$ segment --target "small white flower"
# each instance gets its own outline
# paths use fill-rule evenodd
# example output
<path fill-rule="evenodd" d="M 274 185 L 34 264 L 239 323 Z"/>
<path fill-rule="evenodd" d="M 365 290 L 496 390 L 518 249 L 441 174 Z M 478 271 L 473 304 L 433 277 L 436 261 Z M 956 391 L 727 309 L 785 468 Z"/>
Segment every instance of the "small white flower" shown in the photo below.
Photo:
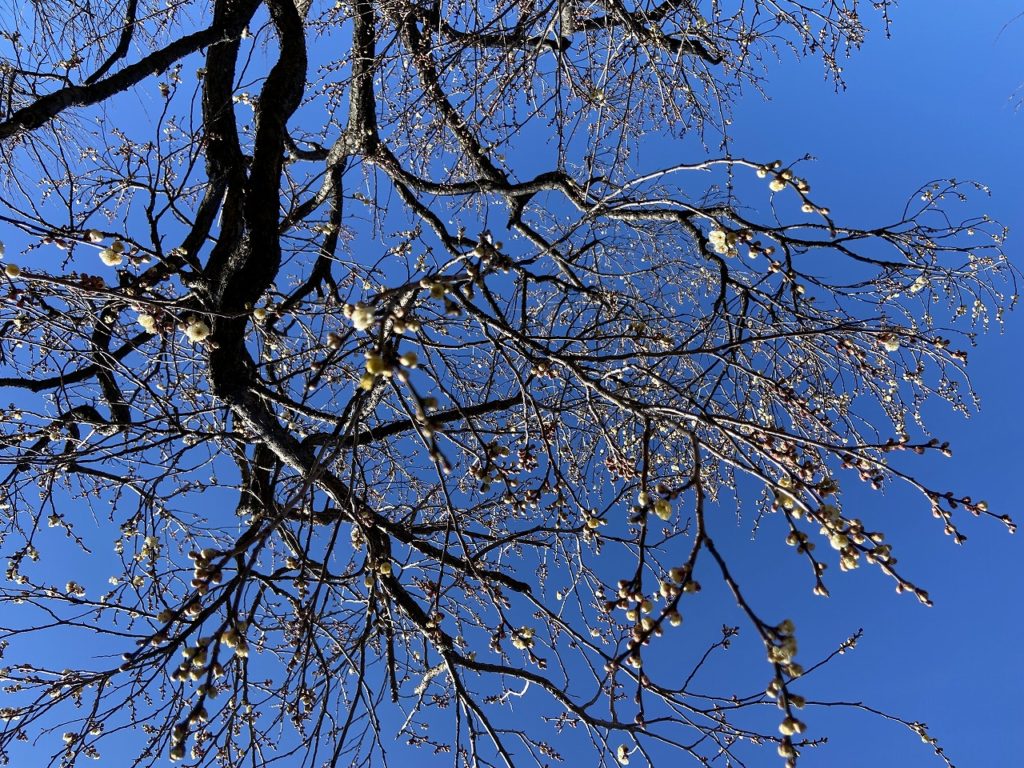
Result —
<path fill-rule="evenodd" d="M 769 184 L 769 189 L 773 192 L 778 192 L 782 190 L 786 187 L 786 181 L 780 176 L 776 176 Z"/>
<path fill-rule="evenodd" d="M 190 342 L 195 343 L 205 340 L 211 334 L 211 328 L 207 323 L 201 320 L 192 320 L 186 327 L 185 332 L 186 336 Z"/>
<path fill-rule="evenodd" d="M 97 244 L 101 242 L 105 239 L 103 233 L 98 230 L 94 229 L 90 229 L 86 234 L 86 238 L 90 243 Z"/>
<path fill-rule="evenodd" d="M 122 252 L 114 250 L 113 248 L 106 248 L 99 251 L 99 257 L 106 266 L 114 267 L 123 263 L 123 257 Z"/>
<path fill-rule="evenodd" d="M 137 321 L 147 332 L 154 333 L 156 329 L 156 320 L 153 315 L 146 313 L 138 315 Z"/>
<path fill-rule="evenodd" d="M 10 263 L 5 266 L 5 273 L 7 277 L 12 278 L 17 278 L 21 273 L 21 268 L 16 264 Z"/>

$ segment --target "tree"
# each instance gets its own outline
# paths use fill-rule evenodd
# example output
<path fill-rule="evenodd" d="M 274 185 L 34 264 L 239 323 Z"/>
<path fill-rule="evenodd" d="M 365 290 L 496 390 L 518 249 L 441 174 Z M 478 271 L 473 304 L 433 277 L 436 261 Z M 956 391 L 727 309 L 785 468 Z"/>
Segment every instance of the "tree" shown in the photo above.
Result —
<path fill-rule="evenodd" d="M 388 738 L 453 756 L 456 765 L 544 765 L 558 760 L 558 735 L 573 732 L 600 763 L 654 762 L 659 755 L 738 762 L 769 751 L 791 767 L 806 746 L 801 679 L 820 662 L 806 660 L 785 607 L 749 601 L 715 516 L 731 495 L 748 522 L 778 530 L 808 567 L 806 588 L 827 597 L 829 544 L 844 572 L 866 562 L 927 604 L 927 592 L 904 576 L 882 532 L 842 501 L 841 470 L 876 488 L 905 482 L 959 543 L 964 512 L 1014 523 L 969 496 L 933 488 L 907 470 L 900 454 L 949 451 L 925 426 L 923 407 L 938 399 L 966 412 L 974 404 L 962 346 L 1014 301 L 1017 287 L 997 223 L 959 211 L 981 185 L 951 181 L 922 186 L 893 225 L 851 228 L 812 194 L 803 162 L 737 156 L 727 136 L 731 102 L 741 86 L 768 88 L 763 65 L 782 49 L 821 59 L 832 76 L 865 33 L 854 2 L 752 2 L 732 11 L 685 2 L 595 4 L 218 1 L 153 5 L 130 0 L 88 8 L 42 2 L 3 21 L 3 222 L 8 231 L 0 384 L 16 398 L 2 418 L 5 695 L 0 757 L 27 739 L 65 766 L 113 745 L 135 766 L 180 759 L 196 765 L 383 765 Z M 768 660 L 743 694 L 694 692 L 689 681 L 742 630 L 730 625 L 680 673 L 649 661 L 687 615 L 701 617 L 701 580 L 725 583 Z M 38 648 L 54 641 L 88 650 L 63 669 L 49 666 Z M 652 166 L 640 151 L 670 146 L 682 159 Z M 536 706 L 526 721 L 507 706 L 522 699 Z M 934 745 L 923 725 L 895 718 Z"/>

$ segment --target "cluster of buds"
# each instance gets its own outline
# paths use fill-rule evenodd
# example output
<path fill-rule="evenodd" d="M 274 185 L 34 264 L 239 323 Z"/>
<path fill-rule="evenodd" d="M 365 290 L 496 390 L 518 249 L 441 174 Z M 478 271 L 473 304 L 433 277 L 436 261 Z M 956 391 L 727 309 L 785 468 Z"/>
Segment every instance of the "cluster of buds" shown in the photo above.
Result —
<path fill-rule="evenodd" d="M 405 316 L 404 312 L 398 310 L 395 314 L 391 327 L 392 332 L 398 336 L 407 332 L 415 334 L 421 330 L 421 325 L 419 320 Z"/>
<path fill-rule="evenodd" d="M 498 270 L 505 274 L 510 272 L 513 262 L 509 257 L 501 252 L 503 242 L 494 240 L 490 233 L 485 232 L 480 235 L 477 245 L 466 255 L 470 258 L 479 258 L 481 269 L 477 269 L 471 265 L 467 265 L 467 272 L 472 279 L 493 270 Z"/>
<path fill-rule="evenodd" d="M 23 559 L 18 558 L 16 559 L 12 557 L 7 563 L 7 567 L 4 571 L 4 578 L 9 582 L 16 584 L 29 584 L 29 577 L 24 573 L 18 572 L 18 566 Z"/>
<path fill-rule="evenodd" d="M 637 583 L 633 581 L 619 580 L 617 584 L 617 599 L 606 603 L 605 608 L 608 612 L 617 608 L 622 609 L 629 609 L 631 604 L 642 605 L 647 599 Z M 629 618 L 628 612 L 626 617 Z M 633 617 L 635 620 L 635 613 Z"/>
<path fill-rule="evenodd" d="M 735 256 L 738 252 L 736 247 L 739 240 L 739 235 L 735 232 L 715 228 L 710 231 L 708 235 L 709 242 L 713 251 L 718 254 Z"/>
<path fill-rule="evenodd" d="M 353 304 L 346 304 L 343 309 L 343 314 L 349 319 L 357 330 L 363 331 L 367 330 L 375 324 L 375 314 L 373 308 L 362 303 Z"/>
<path fill-rule="evenodd" d="M 801 195 L 803 202 L 801 209 L 803 213 L 818 213 L 827 217 L 830 213 L 828 208 L 820 207 L 811 202 L 807 197 L 810 192 L 810 186 L 806 180 L 796 177 L 791 170 L 782 168 L 782 162 L 777 160 L 766 165 L 760 166 L 755 173 L 760 178 L 771 176 L 769 183 L 769 189 L 773 192 L 780 192 L 788 186 L 792 187 Z"/>
<path fill-rule="evenodd" d="M 920 738 L 923 743 L 934 746 L 937 744 L 937 740 L 928 733 L 926 723 L 914 722 L 909 726 Z"/>
<path fill-rule="evenodd" d="M 161 547 L 159 540 L 156 536 L 150 535 L 144 538 L 143 544 L 139 551 L 135 556 L 135 561 L 141 561 L 145 559 L 154 560 L 159 554 Z"/>
<path fill-rule="evenodd" d="M 67 582 L 65 589 L 66 593 L 71 596 L 81 598 L 85 597 L 86 591 L 82 585 L 73 580 Z"/>
<path fill-rule="evenodd" d="M 783 475 L 778 482 L 778 487 L 774 491 L 774 506 L 791 513 L 794 518 L 799 519 L 802 514 L 802 510 L 797 498 L 793 491 L 793 480 L 787 475 Z"/>
<path fill-rule="evenodd" d="M 806 729 L 806 725 L 792 714 L 793 707 L 799 709 L 805 706 L 805 699 L 801 696 L 789 692 L 780 678 L 774 678 L 766 689 L 766 695 L 770 698 L 777 700 L 777 704 L 786 714 L 778 727 L 782 738 L 777 749 L 779 755 L 786 759 L 785 768 L 796 768 L 796 753 L 791 736 L 803 733 Z"/>
<path fill-rule="evenodd" d="M 672 512 L 672 506 L 670 501 L 666 498 L 652 498 L 651 494 L 645 491 L 638 492 L 637 505 L 643 513 L 651 509 L 657 517 L 663 521 L 667 521 L 671 518 Z"/>
<path fill-rule="evenodd" d="M 225 629 L 220 636 L 220 643 L 232 651 L 241 658 L 246 658 L 249 653 L 249 647 L 245 638 L 246 624 L 243 622 L 236 625 L 232 628 Z"/>
<path fill-rule="evenodd" d="M 187 645 L 182 648 L 183 661 L 172 674 L 172 679 L 177 682 L 198 681 L 208 674 L 219 676 L 223 675 L 223 667 L 217 662 L 210 663 L 209 647 L 212 642 L 212 637 L 203 637 L 198 639 L 195 645 L 191 646 Z"/>
<path fill-rule="evenodd" d="M 548 360 L 538 360 L 531 366 L 530 371 L 531 376 L 542 378 L 555 379 L 559 378 L 559 369 L 551 364 Z"/>
<path fill-rule="evenodd" d="M 894 565 L 897 561 L 891 554 L 891 546 L 883 543 L 875 543 L 877 544 L 865 553 L 865 560 L 871 564 L 883 564 L 889 566 Z M 877 537 L 881 541 L 882 533 L 873 534 L 872 538 Z"/>
<path fill-rule="evenodd" d="M 171 762 L 177 762 L 185 759 L 186 749 L 185 744 L 188 738 L 190 727 L 207 722 L 209 718 L 206 708 L 200 704 L 191 711 L 186 719 L 176 724 L 173 728 L 171 734 L 171 748 L 169 752 L 169 758 Z M 196 757 L 196 749 L 194 748 L 192 757 Z M 212 695 L 212 692 L 207 692 L 207 695 Z"/>
<path fill-rule="evenodd" d="M 829 477 L 825 477 L 819 481 L 815 487 L 815 491 L 823 498 L 839 493 L 839 484 L 833 479 Z"/>
<path fill-rule="evenodd" d="M 513 632 L 512 637 L 512 643 L 515 648 L 521 650 L 526 650 L 532 648 L 534 644 L 534 630 L 526 626 L 522 626 Z"/>
<path fill-rule="evenodd" d="M 771 663 L 779 665 L 792 677 L 797 677 L 803 673 L 803 667 L 794 661 L 797 651 L 797 644 L 795 636 L 795 626 L 791 620 L 787 619 L 769 632 L 771 641 L 768 645 L 768 659 Z"/>
<path fill-rule="evenodd" d="M 373 351 L 366 351 L 365 356 L 365 372 L 360 379 L 359 384 L 360 388 L 367 391 L 371 389 L 378 377 L 388 378 L 392 376 L 403 382 L 408 380 L 408 374 L 404 369 L 413 369 L 418 366 L 419 361 L 417 353 L 410 350 L 396 356 L 392 354 L 383 354 Z"/>
<path fill-rule="evenodd" d="M 125 244 L 119 240 L 114 240 L 109 247 L 99 250 L 99 256 L 102 262 L 107 266 L 113 267 L 122 264 L 124 260 Z"/>
<path fill-rule="evenodd" d="M 511 456 L 511 450 L 506 446 L 500 444 L 496 441 L 491 441 L 484 446 L 484 456 L 482 460 L 478 460 L 471 466 L 467 472 L 470 477 L 480 483 L 480 491 L 487 494 L 494 482 L 503 481 L 511 487 L 515 486 L 518 482 L 510 476 L 515 473 L 514 469 L 510 470 L 498 460 Z M 599 520 L 598 518 L 588 518 L 587 523 L 588 529 L 594 529 L 602 523 L 596 522 L 590 525 L 590 519 Z M 521 462 L 516 465 L 522 467 Z"/>
<path fill-rule="evenodd" d="M 446 284 L 441 281 L 425 278 L 420 281 L 420 287 L 425 290 L 429 291 L 430 297 L 436 299 L 441 299 L 447 294 L 448 288 Z"/>
<path fill-rule="evenodd" d="M 211 584 L 219 584 L 223 576 L 221 567 L 213 563 L 213 559 L 220 553 L 217 549 L 207 548 L 200 551 L 193 550 L 189 554 L 189 559 L 195 563 L 191 585 L 200 596 L 207 593 Z"/>
<path fill-rule="evenodd" d="M 700 584 L 690 578 L 690 569 L 684 566 L 670 569 L 667 580 L 662 581 L 659 586 L 659 595 L 667 601 L 668 605 L 659 617 L 652 616 L 654 609 L 654 601 L 659 596 L 647 597 L 632 583 L 621 580 L 618 584 L 618 600 L 606 604 L 607 610 L 617 607 L 625 610 L 625 618 L 634 623 L 627 646 L 628 652 L 626 663 L 635 668 L 642 666 L 640 647 L 649 643 L 652 636 L 661 636 L 663 623 L 667 621 L 673 628 L 682 625 L 682 616 L 676 607 L 680 594 L 688 592 L 694 593 L 700 590 Z"/>
<path fill-rule="evenodd" d="M 782 169 L 782 161 L 776 160 L 769 164 L 759 167 L 756 174 L 759 178 L 765 178 L 772 173 L 772 178 L 769 184 L 770 191 L 777 192 L 783 190 L 787 185 L 791 184 L 799 191 L 805 194 L 810 192 L 809 184 L 805 180 L 795 177 L 790 169 Z"/>
<path fill-rule="evenodd" d="M 472 293 L 472 284 L 468 284 L 462 281 L 445 282 L 437 279 L 425 278 L 419 282 L 420 288 L 429 292 L 430 297 L 434 299 L 443 299 L 444 311 L 445 315 L 454 316 L 462 315 L 462 306 L 448 296 L 453 294 L 459 282 L 465 287 L 467 294 Z M 408 320 L 403 324 L 411 329 Z"/>
<path fill-rule="evenodd" d="M 806 533 L 794 529 L 787 535 L 786 542 L 789 546 L 796 547 L 798 552 L 803 553 L 807 553 L 812 552 L 815 548 L 815 544 L 809 541 Z"/>
<path fill-rule="evenodd" d="M 845 572 L 857 568 L 859 564 L 860 546 L 869 541 L 879 545 L 882 540 L 882 533 L 866 533 L 860 520 L 855 519 L 846 523 L 836 506 L 824 503 L 815 514 L 821 523 L 820 533 L 828 538 L 831 547 L 840 553 L 840 569 Z M 888 546 L 879 551 L 876 561 L 888 560 Z"/>

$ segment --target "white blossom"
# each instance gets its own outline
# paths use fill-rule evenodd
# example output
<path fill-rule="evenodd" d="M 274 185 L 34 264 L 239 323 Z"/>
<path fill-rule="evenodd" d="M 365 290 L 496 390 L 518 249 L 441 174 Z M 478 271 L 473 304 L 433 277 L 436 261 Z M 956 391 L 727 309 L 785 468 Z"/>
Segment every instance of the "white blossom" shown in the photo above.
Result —
<path fill-rule="evenodd" d="M 211 328 L 205 321 L 196 319 L 191 321 L 186 327 L 185 333 L 189 341 L 193 343 L 197 343 L 206 339 L 211 334 Z"/>
<path fill-rule="evenodd" d="M 365 330 L 372 326 L 374 322 L 374 314 L 373 309 L 362 304 L 356 304 L 352 310 L 351 319 L 354 327 L 358 330 Z"/>
<path fill-rule="evenodd" d="M 122 252 L 117 251 L 112 248 L 106 248 L 99 251 L 99 256 L 102 262 L 107 266 L 113 267 L 122 264 L 124 259 Z"/>

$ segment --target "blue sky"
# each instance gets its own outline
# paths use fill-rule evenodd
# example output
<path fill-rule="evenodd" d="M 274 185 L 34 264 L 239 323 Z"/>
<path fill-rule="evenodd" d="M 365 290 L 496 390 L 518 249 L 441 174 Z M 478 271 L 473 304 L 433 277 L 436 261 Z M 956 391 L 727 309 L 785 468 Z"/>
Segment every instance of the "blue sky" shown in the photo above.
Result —
<path fill-rule="evenodd" d="M 991 202 L 981 211 L 1011 227 L 1007 251 L 1018 266 L 1024 265 L 1024 111 L 1015 109 L 1024 79 L 1024 19 L 1015 20 L 1020 4 L 1005 2 L 961 3 L 944 1 L 904 3 L 895 12 L 891 40 L 873 30 L 863 49 L 843 65 L 848 90 L 837 94 L 816 63 L 784 59 L 769 76 L 770 103 L 749 94 L 737 107 L 733 130 L 736 152 L 757 157 L 815 155 L 818 161 L 803 167 L 818 199 L 856 224 L 889 223 L 920 184 L 943 176 L 979 180 L 992 188 Z M 823 672 L 831 692 L 926 722 L 957 766 L 1018 765 L 1022 751 L 1015 736 L 1024 720 L 1024 670 L 1018 649 L 1024 645 L 1024 618 L 1018 608 L 1024 583 L 1021 540 L 990 521 L 970 521 L 967 544 L 958 549 L 917 500 L 894 488 L 881 497 L 851 484 L 843 487 L 848 509 L 856 502 L 883 524 L 905 570 L 929 589 L 936 606 L 927 610 L 867 568 L 830 581 L 834 599 L 805 605 L 802 649 L 863 627 L 866 634 L 856 649 Z M 1004 335 L 991 331 L 970 354 L 972 379 L 982 398 L 982 411 L 967 421 L 939 407 L 932 410 L 936 432 L 952 443 L 954 458 L 912 461 L 924 476 L 988 501 L 992 510 L 1020 517 L 1021 428 L 1024 424 L 1018 391 L 1024 371 L 1024 319 L 1019 312 L 1009 315 Z M 827 729 L 830 745 L 804 754 L 801 766 L 941 766 L 930 750 L 901 728 L 848 712 L 832 717 L 818 712 L 808 717 L 813 735 Z M 748 547 L 749 579 L 774 567 L 756 541 Z M 749 529 L 739 525 L 735 545 L 742 546 Z"/>
<path fill-rule="evenodd" d="M 886 532 L 907 574 L 930 591 L 936 607 L 927 610 L 870 568 L 831 577 L 832 600 L 813 599 L 806 571 L 780 543 L 770 519 L 752 541 L 749 512 L 731 528 L 724 519 L 715 534 L 741 568 L 736 575 L 757 605 L 796 619 L 805 666 L 862 627 L 866 632 L 857 647 L 802 684 L 805 695 L 866 704 L 927 723 L 957 766 L 1004 766 L 1020 762 L 1020 749 L 1011 737 L 1024 721 L 1024 673 L 1017 649 L 1024 644 L 1024 619 L 1015 607 L 1024 588 L 1022 544 L 991 519 L 967 523 L 968 544 L 956 548 L 919 500 L 895 487 L 880 496 L 850 482 L 843 485 L 845 505 Z M 854 225 L 890 224 L 919 185 L 942 177 L 974 178 L 992 187 L 992 198 L 982 210 L 1011 227 L 1008 253 L 1023 267 L 1024 221 L 1024 112 L 1014 109 L 1024 77 L 1024 19 L 1014 22 L 1020 4 L 1004 1 L 965 5 L 945 0 L 904 4 L 896 12 L 890 41 L 876 27 L 862 50 L 843 64 L 848 89 L 837 94 L 817 61 L 785 58 L 768 72 L 768 103 L 752 92 L 735 107 L 733 152 L 756 159 L 818 157 L 800 170 L 814 186 L 816 199 Z M 953 443 L 954 459 L 913 458 L 907 464 L 927 478 L 988 501 L 992 510 L 1021 517 L 1015 485 L 1024 453 L 1019 446 L 1022 419 L 1017 392 L 1024 370 L 1024 316 L 1010 314 L 1003 336 L 994 329 L 971 354 L 971 373 L 984 409 L 968 421 L 939 407 L 931 409 L 934 432 Z M 829 745 L 803 753 L 803 767 L 941 766 L 918 739 L 899 726 L 847 710 L 808 710 L 810 736 L 829 735 Z M 680 652 L 693 653 L 713 638 L 720 622 L 743 624 L 715 579 L 708 576 L 703 594 L 692 604 L 693 628 L 653 647 L 652 664 L 671 664 Z M 747 628 L 731 652 L 711 664 L 699 687 L 719 691 L 735 678 L 744 680 L 740 693 L 769 680 L 762 649 Z M 569 764 L 591 765 L 592 752 L 573 754 L 569 739 L 563 752 Z M 409 765 L 443 764 L 416 753 Z M 767 752 L 750 766 L 778 764 Z M 650 163 L 669 146 L 652 143 Z M 771 731 L 777 719 L 773 709 L 765 722 Z M 519 715 L 531 714 L 526 698 Z"/>

